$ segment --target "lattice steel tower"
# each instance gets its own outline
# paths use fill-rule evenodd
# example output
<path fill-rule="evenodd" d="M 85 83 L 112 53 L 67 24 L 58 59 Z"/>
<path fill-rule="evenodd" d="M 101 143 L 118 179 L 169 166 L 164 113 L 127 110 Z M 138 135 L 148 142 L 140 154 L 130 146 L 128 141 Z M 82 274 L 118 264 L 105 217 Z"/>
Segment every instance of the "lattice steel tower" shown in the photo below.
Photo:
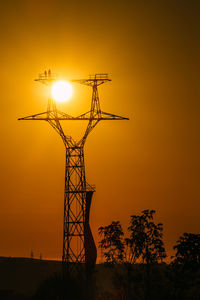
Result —
<path fill-rule="evenodd" d="M 64 198 L 64 215 L 63 238 L 63 252 L 62 256 L 63 266 L 68 270 L 76 263 L 86 263 L 86 266 L 91 266 L 95 264 L 97 255 L 97 251 L 91 231 L 89 223 L 89 216 L 92 197 L 95 190 L 94 186 L 88 184 L 86 180 L 84 157 L 84 145 L 89 134 L 98 123 L 99 121 L 106 120 L 129 120 L 126 118 L 108 113 L 106 113 L 101 110 L 98 92 L 98 86 L 112 80 L 109 79 L 107 74 L 95 74 L 86 79 L 76 80 L 71 80 L 71 82 L 75 82 L 92 87 L 92 98 L 90 111 L 76 117 L 71 116 L 58 110 L 55 102 L 52 97 L 49 97 L 47 111 L 45 112 L 18 119 L 21 120 L 40 120 L 47 121 L 56 131 L 62 138 L 66 151 L 65 187 Z M 88 120 L 88 124 L 85 132 L 83 136 L 79 141 L 75 141 L 71 136 L 65 134 L 60 122 L 67 120 Z M 56 76 L 49 71 L 42 74 L 35 80 L 49 86 L 57 80 Z"/>

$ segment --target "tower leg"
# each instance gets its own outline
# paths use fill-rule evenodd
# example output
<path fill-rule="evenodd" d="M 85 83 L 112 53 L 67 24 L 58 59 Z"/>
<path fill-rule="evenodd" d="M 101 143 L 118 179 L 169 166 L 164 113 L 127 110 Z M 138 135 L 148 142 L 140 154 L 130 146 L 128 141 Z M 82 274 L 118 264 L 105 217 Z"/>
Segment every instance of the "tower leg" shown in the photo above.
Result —
<path fill-rule="evenodd" d="M 83 147 L 74 147 L 72 148 L 66 148 L 66 161 L 65 182 L 64 205 L 64 217 L 63 240 L 63 255 L 62 259 L 63 263 L 63 271 L 66 276 L 72 274 L 72 270 L 83 267 L 82 263 L 86 263 L 87 268 L 91 265 L 95 265 L 97 253 L 96 248 L 89 224 L 89 215 L 92 197 L 94 190 L 91 186 L 86 183 L 84 157 L 84 151 Z"/>

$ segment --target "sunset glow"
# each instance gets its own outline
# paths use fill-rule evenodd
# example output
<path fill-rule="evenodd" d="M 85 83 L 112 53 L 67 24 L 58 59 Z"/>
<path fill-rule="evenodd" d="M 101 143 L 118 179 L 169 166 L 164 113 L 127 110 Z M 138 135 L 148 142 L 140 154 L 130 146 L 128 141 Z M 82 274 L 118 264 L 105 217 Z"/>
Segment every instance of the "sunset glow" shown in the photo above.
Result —
<path fill-rule="evenodd" d="M 91 110 L 92 87 L 84 86 L 70 80 L 84 79 L 96 73 L 108 73 L 112 81 L 98 87 L 98 95 L 101 102 L 100 111 L 129 117 L 131 121 L 100 121 L 90 135 L 86 143 L 85 156 L 86 177 L 89 184 L 96 184 L 96 189 L 91 206 L 90 222 L 94 239 L 97 245 L 99 241 L 98 228 L 119 219 L 125 231 L 129 223 L 130 215 L 139 215 L 143 209 L 155 209 L 157 221 L 164 223 L 164 236 L 166 249 L 169 258 L 174 255 L 173 246 L 183 232 L 200 233 L 200 154 L 199 50 L 200 1 L 79 1 L 46 1 L 32 0 L 10 1 L 2 0 L 0 13 L 1 47 L 1 145 L 0 150 L 1 164 L 0 187 L 1 191 L 0 212 L 0 257 L 30 257 L 31 248 L 38 259 L 41 251 L 43 259 L 62 259 L 63 223 L 65 166 L 66 154 L 62 140 L 47 121 L 16 121 L 19 118 L 44 112 L 40 117 L 47 117 L 50 110 L 49 106 L 53 101 L 59 115 L 61 111 L 74 118 Z M 87 126 L 87 120 L 61 121 L 64 132 L 75 140 L 79 140 Z M 72 88 L 69 96 L 60 98 L 59 93 L 53 91 L 60 81 L 68 82 Z M 101 262 L 101 251 L 99 247 L 97 263 Z"/>
<path fill-rule="evenodd" d="M 65 81 L 58 81 L 53 84 L 51 92 L 52 92 L 52 96 L 54 99 L 55 100 L 59 102 L 63 102 L 67 101 L 71 98 L 73 91 L 72 92 L 72 87 L 70 83 Z"/>

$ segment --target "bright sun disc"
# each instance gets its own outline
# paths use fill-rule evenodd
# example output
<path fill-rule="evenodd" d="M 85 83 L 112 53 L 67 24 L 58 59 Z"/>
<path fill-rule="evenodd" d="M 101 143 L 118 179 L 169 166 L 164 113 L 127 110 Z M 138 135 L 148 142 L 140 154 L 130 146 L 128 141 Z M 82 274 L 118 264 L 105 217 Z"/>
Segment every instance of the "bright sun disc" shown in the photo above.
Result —
<path fill-rule="evenodd" d="M 53 84 L 51 92 L 53 97 L 56 101 L 63 102 L 67 101 L 72 95 L 72 87 L 69 82 L 63 81 L 58 81 Z"/>

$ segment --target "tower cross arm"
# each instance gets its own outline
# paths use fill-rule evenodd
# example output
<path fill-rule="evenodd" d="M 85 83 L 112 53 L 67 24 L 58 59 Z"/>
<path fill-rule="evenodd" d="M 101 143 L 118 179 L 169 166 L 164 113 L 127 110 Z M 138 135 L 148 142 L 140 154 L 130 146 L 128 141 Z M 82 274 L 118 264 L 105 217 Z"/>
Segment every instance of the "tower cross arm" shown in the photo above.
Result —
<path fill-rule="evenodd" d="M 27 117 L 18 118 L 18 120 L 47 120 L 47 118 L 48 112 L 44 112 L 40 113 L 32 115 L 26 116 Z"/>
<path fill-rule="evenodd" d="M 75 118 L 77 120 L 99 120 L 97 121 L 104 120 L 129 120 L 129 118 L 120 116 L 114 114 L 103 112 L 101 111 L 99 115 L 95 114 L 91 116 L 91 111 L 89 111 Z"/>
<path fill-rule="evenodd" d="M 99 120 L 97 121 L 104 120 L 129 120 L 129 118 L 116 115 L 109 113 L 103 112 L 102 111 L 100 116 L 96 115 L 95 115 L 91 117 L 90 112 L 90 111 L 76 117 L 71 116 L 63 112 L 58 111 L 56 117 L 51 111 L 47 111 L 45 112 L 28 116 L 17 119 L 20 120 L 36 120 L 47 121 L 56 120 L 63 121 L 72 120 L 76 121 L 85 120 Z"/>
<path fill-rule="evenodd" d="M 98 73 L 100 74 L 89 75 L 89 78 L 83 79 L 69 80 L 72 82 L 78 83 L 89 86 L 98 86 L 106 82 L 111 81 L 111 79 L 109 78 L 107 73 Z"/>
<path fill-rule="evenodd" d="M 63 112 L 57 111 L 56 110 L 56 115 L 54 111 L 47 111 L 45 112 L 44 112 L 28 116 L 21 118 L 17 119 L 20 120 L 41 120 L 45 121 L 58 120 L 72 120 L 75 118 Z"/>
<path fill-rule="evenodd" d="M 102 112 L 101 113 L 101 120 L 129 120 L 129 118 L 116 115 L 110 113 Z"/>

